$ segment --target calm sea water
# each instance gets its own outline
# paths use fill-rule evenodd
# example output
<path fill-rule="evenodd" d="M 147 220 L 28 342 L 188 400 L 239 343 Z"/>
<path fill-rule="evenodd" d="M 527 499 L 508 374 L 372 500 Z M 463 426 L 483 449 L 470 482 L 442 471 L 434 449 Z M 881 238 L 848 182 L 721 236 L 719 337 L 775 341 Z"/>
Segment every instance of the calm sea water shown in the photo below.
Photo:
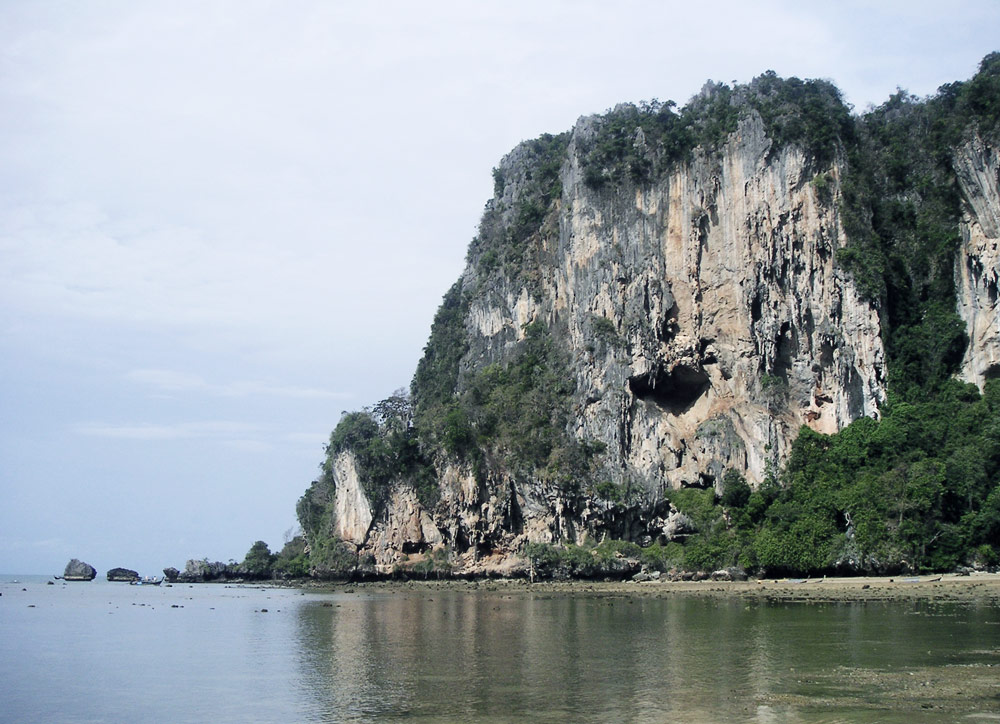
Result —
<path fill-rule="evenodd" d="M 997 720 L 1000 709 L 976 705 L 961 713 L 888 707 L 880 698 L 891 677 L 981 670 L 994 661 L 1000 685 L 1000 610 L 988 607 L 905 604 L 772 605 L 692 598 L 595 597 L 541 593 L 407 590 L 323 594 L 281 589 L 213 585 L 142 587 L 100 582 L 45 585 L 44 579 L 0 579 L 0 721 L 5 722 L 514 722 L 921 722 Z"/>

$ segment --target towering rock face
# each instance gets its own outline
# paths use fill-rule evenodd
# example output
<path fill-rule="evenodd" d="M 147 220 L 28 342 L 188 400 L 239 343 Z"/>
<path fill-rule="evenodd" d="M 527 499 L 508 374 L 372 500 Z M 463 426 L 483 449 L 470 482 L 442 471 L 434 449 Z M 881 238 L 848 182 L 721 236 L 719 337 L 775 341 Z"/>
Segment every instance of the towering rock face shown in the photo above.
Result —
<path fill-rule="evenodd" d="M 596 119 L 582 119 L 572 134 L 561 176 L 563 193 L 539 234 L 538 276 L 526 284 L 485 284 L 474 257 L 463 279 L 463 287 L 490 290 L 472 297 L 467 322 L 470 348 L 464 361 L 469 368 L 479 359 L 499 359 L 528 323 L 537 321 L 562 332 L 571 353 L 571 370 L 576 380 L 574 436 L 607 444 L 606 466 L 647 490 L 719 484 L 724 469 L 735 468 L 757 483 L 783 457 L 801 424 L 832 433 L 861 415 L 875 416 L 884 397 L 885 365 L 877 312 L 834 265 L 835 250 L 846 242 L 837 213 L 839 167 L 816 169 L 795 146 L 774 151 L 758 115 L 744 120 L 718 153 L 696 152 L 690 162 L 678 165 L 660 182 L 650 185 L 627 184 L 595 190 L 585 184 L 581 150 L 594 142 Z M 507 184 L 493 204 L 516 210 L 520 180 L 532 173 L 517 150 L 499 168 Z M 633 143 L 644 143 L 640 129 Z"/>
<path fill-rule="evenodd" d="M 998 303 L 998 286 L 1000 270 L 1000 149 L 977 134 L 958 149 L 953 163 L 965 202 L 965 212 L 960 224 L 962 243 L 956 259 L 955 273 L 960 315 L 966 323 L 969 342 L 962 365 L 962 378 L 981 387 L 987 379 L 1000 377 L 1000 307 Z"/>
<path fill-rule="evenodd" d="M 462 276 L 445 296 L 409 391 L 342 418 L 331 438 L 323 471 L 298 504 L 314 570 L 328 574 L 391 572 L 397 565 L 471 573 L 514 572 L 526 543 L 585 542 L 609 537 L 641 544 L 692 539 L 696 555 L 719 525 L 732 532 L 730 512 L 757 485 L 780 472 L 801 430 L 833 434 L 862 417 L 879 418 L 892 371 L 893 415 L 943 396 L 954 402 L 971 394 L 949 378 L 957 373 L 981 387 L 1000 374 L 1000 168 L 998 98 L 1000 94 L 1000 54 L 991 54 L 970 82 L 948 85 L 926 103 L 900 92 L 862 117 L 853 117 L 830 83 L 762 75 L 743 87 L 711 83 L 680 112 L 671 104 L 623 105 L 603 116 L 582 118 L 571 132 L 519 144 L 494 170 L 495 196 L 488 202 Z M 769 515 L 753 520 L 749 565 L 804 566 L 811 571 L 852 559 L 852 509 L 776 530 Z M 883 464 L 895 417 L 883 425 L 864 421 L 828 449 Z M 823 439 L 809 432 L 795 448 L 780 505 L 820 478 L 806 467 L 825 454 Z M 785 543 L 800 544 L 798 524 L 829 540 L 824 560 L 800 556 L 789 564 Z M 873 534 L 866 545 L 895 561 L 904 549 Z M 940 461 L 942 469 L 987 468 L 970 456 Z M 912 460 L 899 458 L 898 469 L 865 468 L 864 475 L 905 475 Z M 892 537 L 901 520 L 877 510 Z M 865 437 L 888 427 L 889 438 Z M 714 509 L 710 523 L 698 501 Z"/>
<path fill-rule="evenodd" d="M 835 252 L 847 242 L 837 213 L 842 169 L 838 162 L 819 165 L 797 145 L 776 146 L 758 115 L 750 112 L 714 149 L 699 148 L 652 181 L 588 184 L 587 153 L 599 140 L 601 118 L 583 118 L 567 138 L 550 140 L 545 154 L 531 141 L 510 152 L 495 172 L 497 187 L 459 283 L 447 296 L 413 386 L 418 424 L 429 414 L 426 387 L 442 385 L 462 417 L 472 419 L 470 431 L 511 422 L 476 417 L 474 401 L 491 394 L 486 380 L 512 375 L 511 365 L 523 363 L 528 336 L 544 328 L 560 362 L 545 385 L 566 385 L 562 397 L 531 392 L 566 413 L 552 417 L 566 441 L 546 447 L 542 462 L 513 466 L 510 441 L 481 444 L 478 455 L 456 454 L 450 417 L 436 435 L 421 429 L 421 446 L 434 467 L 435 496 L 417 496 L 417 483 L 403 471 L 378 505 L 368 498 L 354 451 L 331 451 L 327 475 L 304 495 L 299 514 L 352 546 L 384 573 L 412 554 L 449 545 L 454 564 L 467 572 L 509 571 L 524 542 L 578 541 L 608 535 L 636 540 L 669 539 L 687 532 L 685 519 L 664 502 L 663 492 L 676 487 L 721 487 L 724 470 L 735 469 L 757 484 L 783 459 L 802 424 L 829 434 L 863 415 L 876 416 L 885 395 L 886 370 L 878 314 L 835 263 Z M 639 159 L 656 155 L 639 126 L 632 131 L 632 150 Z M 538 411 L 529 405 L 501 407 L 500 417 Z M 523 390 L 526 377 L 510 388 Z"/>

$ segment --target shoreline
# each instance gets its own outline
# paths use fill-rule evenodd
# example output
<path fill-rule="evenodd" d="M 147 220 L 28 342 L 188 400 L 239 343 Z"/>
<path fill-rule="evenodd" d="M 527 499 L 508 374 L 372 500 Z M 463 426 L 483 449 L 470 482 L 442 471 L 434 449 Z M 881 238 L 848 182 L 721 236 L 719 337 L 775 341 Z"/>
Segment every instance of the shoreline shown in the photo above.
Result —
<path fill-rule="evenodd" d="M 968 575 L 949 574 L 915 577 L 909 576 L 785 579 L 754 579 L 736 582 L 720 581 L 592 581 L 582 580 L 529 582 L 523 579 L 490 579 L 390 580 L 355 582 L 305 581 L 290 584 L 303 590 L 332 593 L 450 591 L 490 592 L 522 595 L 538 593 L 589 596 L 627 596 L 664 598 L 676 596 L 686 596 L 734 599 L 762 602 L 855 603 L 904 601 L 926 601 L 1000 606 L 1000 573 L 975 572 Z"/>

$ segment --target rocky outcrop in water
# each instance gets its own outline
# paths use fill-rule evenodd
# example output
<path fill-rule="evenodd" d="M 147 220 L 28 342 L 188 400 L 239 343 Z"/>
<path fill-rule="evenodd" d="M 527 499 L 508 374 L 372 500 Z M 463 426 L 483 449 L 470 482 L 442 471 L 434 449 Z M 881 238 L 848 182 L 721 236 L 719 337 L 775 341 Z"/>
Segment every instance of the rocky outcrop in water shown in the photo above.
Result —
<path fill-rule="evenodd" d="M 137 572 L 133 570 L 119 567 L 111 569 L 106 574 L 108 581 L 117 582 L 130 582 L 138 580 L 139 576 Z"/>
<path fill-rule="evenodd" d="M 70 560 L 64 570 L 63 579 L 70 581 L 91 581 L 96 577 L 97 573 L 94 567 L 84 562 L 74 558 Z"/>

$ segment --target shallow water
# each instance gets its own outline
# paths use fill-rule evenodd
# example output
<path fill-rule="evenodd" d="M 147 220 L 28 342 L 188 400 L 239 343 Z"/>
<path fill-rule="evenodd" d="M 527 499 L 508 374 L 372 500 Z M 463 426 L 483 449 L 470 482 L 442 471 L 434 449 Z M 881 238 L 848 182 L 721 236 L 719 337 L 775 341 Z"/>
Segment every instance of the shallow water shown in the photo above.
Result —
<path fill-rule="evenodd" d="M 437 721 L 644 722 L 892 722 L 989 721 L 1000 709 L 1000 609 L 926 603 L 862 604 L 757 604 L 739 600 L 417 589 L 329 594 L 218 585 L 144 587 L 100 582 L 49 585 L 31 581 L 0 584 L 0 722 L 328 722 Z M 965 685 L 971 694 L 966 705 L 942 700 L 939 694 Z M 984 697 L 995 673 L 997 698 Z"/>

